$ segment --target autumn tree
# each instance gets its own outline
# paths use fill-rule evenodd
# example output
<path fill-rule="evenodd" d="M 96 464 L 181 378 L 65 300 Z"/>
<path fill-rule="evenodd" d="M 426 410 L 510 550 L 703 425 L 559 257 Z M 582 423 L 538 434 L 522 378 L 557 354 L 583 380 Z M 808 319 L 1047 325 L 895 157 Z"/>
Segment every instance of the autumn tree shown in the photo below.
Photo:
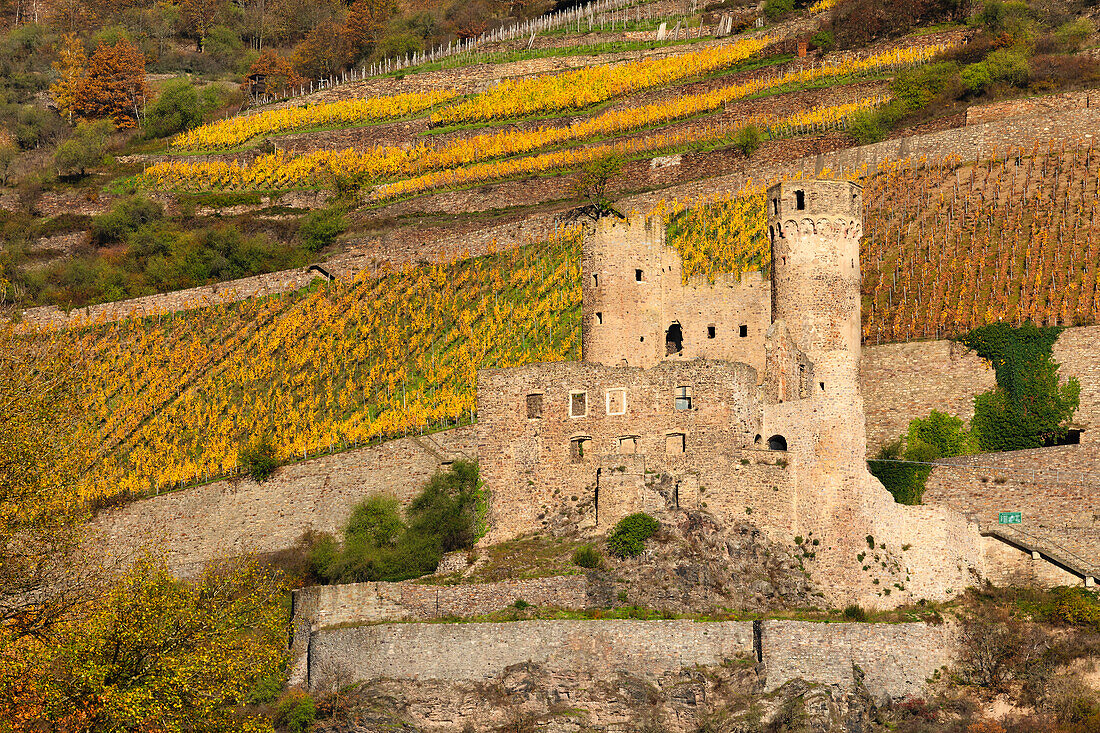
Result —
<path fill-rule="evenodd" d="M 267 89 L 272 90 L 277 90 L 289 87 L 297 87 L 305 83 L 305 79 L 299 74 L 289 60 L 270 49 L 265 49 L 259 56 L 249 69 L 249 75 L 262 74 L 266 76 Z M 248 81 L 246 80 L 242 86 L 248 92 Z"/>
<path fill-rule="evenodd" d="M 120 38 L 113 46 L 100 42 L 88 63 L 88 70 L 80 87 L 74 110 L 78 116 L 88 119 L 111 118 L 118 128 L 134 127 L 140 118 L 148 91 L 145 81 L 144 57 L 126 38 Z"/>
<path fill-rule="evenodd" d="M 395 10 L 390 0 L 356 0 L 351 6 L 345 22 L 345 35 L 349 52 L 353 60 L 367 53 L 379 43 L 385 35 L 387 23 Z"/>
<path fill-rule="evenodd" d="M 179 7 L 180 14 L 185 23 L 189 33 L 193 35 L 196 41 L 196 49 L 199 53 L 203 52 L 207 34 L 225 5 L 224 0 L 181 0 Z"/>
<path fill-rule="evenodd" d="M 88 58 L 83 45 L 75 33 L 68 33 L 63 38 L 58 53 L 58 60 L 53 63 L 53 67 L 59 76 L 50 89 L 60 113 L 67 117 L 70 124 L 74 123 L 74 114 L 88 69 Z"/>
<path fill-rule="evenodd" d="M 295 68 L 306 77 L 332 76 L 349 62 L 351 54 L 347 38 L 342 27 L 333 21 L 326 21 L 317 25 L 294 50 L 293 61 Z"/>
<path fill-rule="evenodd" d="M 610 154 L 592 161 L 583 166 L 573 182 L 573 194 L 589 202 L 581 209 L 583 213 L 595 219 L 611 214 L 624 218 L 622 213 L 616 210 L 607 194 L 610 183 L 621 176 L 623 168 L 623 159 L 615 154 Z"/>

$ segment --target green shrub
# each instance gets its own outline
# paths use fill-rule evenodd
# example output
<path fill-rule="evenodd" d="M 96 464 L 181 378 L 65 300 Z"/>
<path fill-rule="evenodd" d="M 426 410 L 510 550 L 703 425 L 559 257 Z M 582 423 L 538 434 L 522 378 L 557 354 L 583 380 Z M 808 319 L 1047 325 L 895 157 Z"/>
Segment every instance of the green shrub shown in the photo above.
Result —
<path fill-rule="evenodd" d="M 1055 31 L 1054 36 L 1059 46 L 1064 52 L 1071 53 L 1078 51 L 1083 43 L 1095 30 L 1095 26 L 1092 21 L 1087 18 L 1082 17 L 1061 26 Z"/>
<path fill-rule="evenodd" d="M 940 62 L 907 69 L 899 70 L 890 85 L 896 99 L 902 103 L 907 112 L 926 108 L 936 96 L 959 84 L 959 66 L 953 62 Z"/>
<path fill-rule="evenodd" d="M 794 7 L 794 0 L 765 0 L 763 11 L 765 15 L 769 20 L 774 21 L 793 11 Z"/>
<path fill-rule="evenodd" d="M 246 697 L 246 702 L 250 704 L 265 704 L 270 703 L 276 700 L 285 687 L 284 674 L 282 671 L 258 678 Z"/>
<path fill-rule="evenodd" d="M 992 78 L 990 74 L 989 69 L 984 61 L 977 63 L 968 65 L 961 70 L 961 80 L 965 89 L 973 94 L 983 94 L 992 84 Z"/>
<path fill-rule="evenodd" d="M 149 109 L 144 122 L 145 133 L 148 138 L 163 138 L 187 130 L 203 122 L 199 97 L 194 87 L 188 79 L 175 79 L 166 83 L 160 95 Z"/>
<path fill-rule="evenodd" d="M 640 512 L 629 515 L 618 522 L 607 540 L 608 551 L 613 555 L 620 558 L 633 557 L 643 553 L 645 540 L 654 534 L 660 526 L 656 519 L 646 513 Z"/>
<path fill-rule="evenodd" d="M 848 133 L 856 144 L 863 145 L 879 142 L 885 139 L 887 135 L 887 131 L 884 126 L 881 118 L 877 112 L 872 110 L 864 110 L 851 115 L 848 121 Z"/>
<path fill-rule="evenodd" d="M 965 429 L 961 418 L 932 410 L 927 418 L 920 418 L 910 421 L 906 441 L 907 449 L 914 449 L 922 444 L 928 447 L 934 454 L 932 459 L 974 454 L 978 449 L 976 440 L 971 432 Z M 914 458 L 907 455 L 908 460 L 919 460 Z"/>
<path fill-rule="evenodd" d="M 867 620 L 867 615 L 864 609 L 860 606 L 856 604 L 851 604 L 844 608 L 843 613 L 844 618 L 851 621 L 864 622 Z"/>
<path fill-rule="evenodd" d="M 274 721 L 276 725 L 285 727 L 292 733 L 305 733 L 312 725 L 316 717 L 316 706 L 310 694 L 296 690 L 290 692 L 279 701 L 276 708 Z"/>
<path fill-rule="evenodd" d="M 603 559 L 598 549 L 593 544 L 585 544 L 577 548 L 574 552 L 572 558 L 572 562 L 577 566 L 590 569 L 595 569 L 600 567 L 603 563 Z"/>
<path fill-rule="evenodd" d="M 524 610 L 530 607 L 532 605 L 526 601 L 522 599 L 518 599 L 513 603 L 513 607 L 518 610 Z"/>
<path fill-rule="evenodd" d="M 102 120 L 95 122 L 79 122 L 73 135 L 60 146 L 55 155 L 55 163 L 59 173 L 77 171 L 82 177 L 87 169 L 95 167 L 103 161 L 109 136 L 114 129 L 113 123 L 109 120 Z"/>
<path fill-rule="evenodd" d="M 164 216 L 164 209 L 161 204 L 141 196 L 136 195 L 124 198 L 118 201 L 109 212 L 93 217 L 92 228 L 94 237 L 99 243 L 118 242 L 124 240 L 128 234 L 150 223 L 162 220 Z"/>
<path fill-rule="evenodd" d="M 299 236 L 305 249 L 311 252 L 316 252 L 332 244 L 347 228 L 347 222 L 342 212 L 336 209 L 323 209 L 309 213 L 303 220 L 299 228 Z"/>
<path fill-rule="evenodd" d="M 1002 48 L 991 53 L 985 60 L 991 80 L 995 83 L 1002 83 L 1024 88 L 1028 83 L 1030 72 L 1030 67 L 1027 56 L 1024 52 L 1016 49 Z"/>
<path fill-rule="evenodd" d="M 835 45 L 835 39 L 832 32 L 825 29 L 821 29 L 811 36 L 809 45 L 827 52 L 833 49 Z"/>
<path fill-rule="evenodd" d="M 273 444 L 270 438 L 266 435 L 261 437 L 255 442 L 243 448 L 239 455 L 239 462 L 243 471 L 257 482 L 264 482 L 274 473 L 278 465 Z"/>
<path fill-rule="evenodd" d="M 739 130 L 736 136 L 734 145 L 747 157 L 751 157 L 756 150 L 760 147 L 762 140 L 762 134 L 759 128 L 754 125 L 747 125 Z"/>

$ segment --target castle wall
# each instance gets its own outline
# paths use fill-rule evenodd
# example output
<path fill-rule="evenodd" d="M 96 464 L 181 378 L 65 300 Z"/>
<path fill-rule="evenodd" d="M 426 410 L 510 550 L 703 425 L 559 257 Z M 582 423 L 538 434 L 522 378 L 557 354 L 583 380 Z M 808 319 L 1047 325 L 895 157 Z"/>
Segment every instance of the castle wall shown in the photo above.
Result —
<path fill-rule="evenodd" d="M 322 630 L 311 637 L 309 654 L 310 687 L 324 690 L 336 678 L 343 682 L 374 679 L 484 681 L 502 674 L 509 666 L 528 663 L 542 665 L 546 674 L 573 673 L 580 668 L 597 678 L 613 679 L 622 672 L 653 680 L 663 674 L 719 665 L 740 659 L 755 660 L 753 622 L 626 621 L 531 621 L 505 623 L 389 624 Z M 854 681 L 853 664 L 862 670 L 867 691 L 878 699 L 921 695 L 927 679 L 953 658 L 954 641 L 948 629 L 921 624 L 838 624 L 786 621 L 763 621 L 759 642 L 769 692 L 796 678 L 850 690 Z"/>
<path fill-rule="evenodd" d="M 621 220 L 610 216 L 600 220 L 596 233 L 586 239 L 582 255 L 582 359 L 607 365 L 648 367 L 663 360 L 720 359 L 743 362 L 762 372 L 764 355 L 761 345 L 769 319 L 769 284 L 759 273 L 719 276 L 713 284 L 698 276 L 684 284 L 680 254 L 665 244 L 665 224 L 659 216 Z M 679 351 L 669 355 L 666 334 L 671 325 L 678 324 L 682 335 Z"/>
<path fill-rule="evenodd" d="M 92 534 L 115 555 L 139 554 L 152 548 L 164 551 L 172 568 L 183 576 L 195 574 L 210 560 L 253 552 L 277 552 L 294 546 L 305 531 L 337 532 L 346 521 L 352 506 L 371 494 L 391 494 L 407 504 L 447 459 L 476 456 L 475 430 L 470 426 L 426 436 L 405 438 L 281 467 L 269 480 L 259 484 L 249 479 L 226 480 L 162 495 L 102 511 L 92 522 Z"/>
<path fill-rule="evenodd" d="M 492 541 L 543 528 L 558 514 L 573 514 L 580 526 L 603 530 L 627 513 L 675 501 L 676 481 L 695 474 L 708 490 L 730 489 L 722 479 L 754 462 L 740 452 L 754 447 L 759 430 L 756 371 L 742 363 L 697 360 L 688 362 L 663 362 L 650 369 L 609 367 L 585 362 L 539 364 L 509 369 L 487 369 L 478 373 L 478 447 L 482 477 L 491 496 Z M 691 403 L 676 409 L 678 389 L 686 388 Z M 538 403 L 538 417 L 529 417 L 529 404 Z M 661 474 L 671 475 L 673 481 L 662 483 Z"/>
<path fill-rule="evenodd" d="M 1011 531 L 1019 530 L 1042 541 L 1055 543 L 1065 550 L 1098 566 L 1100 555 L 1100 457 L 1092 446 L 1070 445 L 943 459 L 945 464 L 934 469 L 926 484 L 924 503 L 949 507 L 978 521 L 983 529 L 998 526 L 999 512 L 1022 512 L 1023 524 L 1005 528 Z"/>
<path fill-rule="evenodd" d="M 996 537 L 987 536 L 982 538 L 985 572 L 985 578 L 995 585 L 1008 586 L 1054 588 L 1060 586 L 1072 586 L 1081 584 L 1081 578 L 1043 557 L 1035 558 L 1031 552 L 1025 551 Z"/>

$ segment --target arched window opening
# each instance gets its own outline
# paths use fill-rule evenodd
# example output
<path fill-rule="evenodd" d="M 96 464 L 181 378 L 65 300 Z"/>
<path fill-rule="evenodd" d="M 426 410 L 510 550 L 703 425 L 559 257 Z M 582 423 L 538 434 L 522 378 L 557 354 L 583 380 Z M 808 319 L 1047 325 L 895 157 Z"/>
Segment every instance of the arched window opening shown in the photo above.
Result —
<path fill-rule="evenodd" d="M 681 352 L 683 348 L 683 336 L 681 327 L 679 323 L 675 323 L 671 324 L 666 332 L 666 355 L 673 355 Z"/>
<path fill-rule="evenodd" d="M 787 451 L 787 442 L 784 436 L 780 435 L 773 435 L 768 440 L 768 449 L 775 451 Z"/>

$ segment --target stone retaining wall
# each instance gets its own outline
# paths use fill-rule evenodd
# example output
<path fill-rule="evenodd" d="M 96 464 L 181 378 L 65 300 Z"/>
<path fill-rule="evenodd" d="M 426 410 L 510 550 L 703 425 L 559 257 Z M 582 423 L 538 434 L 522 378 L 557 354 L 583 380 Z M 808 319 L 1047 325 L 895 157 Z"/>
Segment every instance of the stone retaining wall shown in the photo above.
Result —
<path fill-rule="evenodd" d="M 921 624 L 834 624 L 792 621 L 763 621 L 755 637 L 753 622 L 637 621 L 529 621 L 506 623 L 387 624 L 323 630 L 313 635 L 309 645 L 309 687 L 320 690 L 338 681 L 364 681 L 382 677 L 401 680 L 485 681 L 501 674 L 512 665 L 531 663 L 541 665 L 549 673 L 583 671 L 610 680 L 622 671 L 651 680 L 664 673 L 718 665 L 739 659 L 762 661 L 769 692 L 796 678 L 844 689 L 852 688 L 857 673 L 873 697 L 898 699 L 921 694 L 927 679 L 953 658 L 954 640 L 947 627 Z"/>

